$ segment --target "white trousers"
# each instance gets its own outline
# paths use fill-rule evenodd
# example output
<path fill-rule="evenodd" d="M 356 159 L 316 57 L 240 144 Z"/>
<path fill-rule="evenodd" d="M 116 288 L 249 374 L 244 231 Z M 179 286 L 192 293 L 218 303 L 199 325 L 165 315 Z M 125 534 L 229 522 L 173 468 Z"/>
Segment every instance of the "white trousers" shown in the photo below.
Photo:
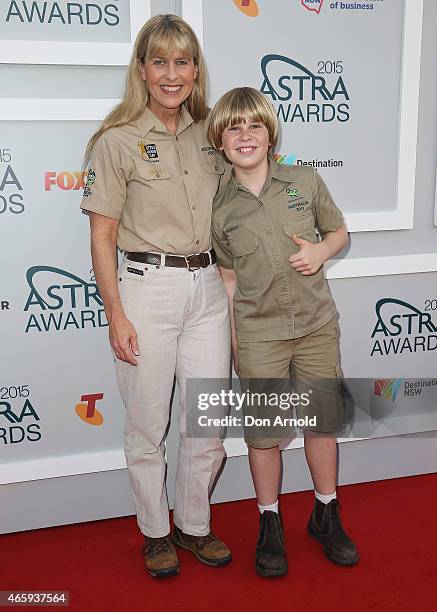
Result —
<path fill-rule="evenodd" d="M 230 365 L 230 328 L 227 299 L 217 265 L 213 265 L 194 271 L 183 268 L 152 266 L 126 260 L 120 264 L 118 284 L 124 311 L 137 331 L 140 353 L 136 367 L 116 359 L 117 377 L 121 394 L 126 407 L 125 438 L 125 455 L 133 493 L 139 528 L 144 535 L 151 537 L 163 537 L 170 531 L 165 482 L 166 467 L 165 454 L 165 438 L 169 420 L 171 395 L 175 376 L 180 390 L 179 421 L 180 442 L 176 477 L 174 522 L 186 534 L 202 536 L 208 534 L 210 517 L 209 494 L 225 455 L 222 441 L 217 438 L 186 438 L 186 381 L 191 378 L 228 378 Z M 128 268 L 144 273 L 132 273 Z"/>

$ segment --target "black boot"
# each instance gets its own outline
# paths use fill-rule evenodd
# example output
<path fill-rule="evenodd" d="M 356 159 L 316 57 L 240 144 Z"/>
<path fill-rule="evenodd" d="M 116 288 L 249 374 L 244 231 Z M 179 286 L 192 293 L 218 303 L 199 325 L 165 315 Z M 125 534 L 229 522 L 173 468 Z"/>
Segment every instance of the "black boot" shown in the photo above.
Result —
<path fill-rule="evenodd" d="M 264 577 L 276 577 L 286 575 L 288 567 L 285 549 L 285 542 L 282 527 L 281 519 L 278 513 L 267 510 L 260 515 L 260 529 L 258 541 L 256 548 L 256 570 L 258 574 Z"/>
<path fill-rule="evenodd" d="M 322 543 L 324 552 L 327 558 L 333 562 L 340 565 L 352 565 L 358 563 L 359 557 L 356 547 L 344 530 L 341 524 L 338 508 L 338 503 L 336 498 L 326 505 L 316 499 L 312 513 L 307 527 L 310 534 Z"/>

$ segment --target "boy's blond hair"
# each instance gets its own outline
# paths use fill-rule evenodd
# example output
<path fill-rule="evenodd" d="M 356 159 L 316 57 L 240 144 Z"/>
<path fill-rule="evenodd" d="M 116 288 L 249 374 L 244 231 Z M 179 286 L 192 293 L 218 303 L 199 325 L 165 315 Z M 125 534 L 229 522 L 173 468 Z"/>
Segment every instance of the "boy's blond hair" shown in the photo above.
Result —
<path fill-rule="evenodd" d="M 212 110 L 208 130 L 208 138 L 215 149 L 220 150 L 222 147 L 222 136 L 225 129 L 230 126 L 244 122 L 259 122 L 265 125 L 269 135 L 270 149 L 272 152 L 277 142 L 279 129 L 277 116 L 273 107 L 264 95 L 256 89 L 249 87 L 239 87 L 231 90 L 224 94 L 217 102 Z"/>

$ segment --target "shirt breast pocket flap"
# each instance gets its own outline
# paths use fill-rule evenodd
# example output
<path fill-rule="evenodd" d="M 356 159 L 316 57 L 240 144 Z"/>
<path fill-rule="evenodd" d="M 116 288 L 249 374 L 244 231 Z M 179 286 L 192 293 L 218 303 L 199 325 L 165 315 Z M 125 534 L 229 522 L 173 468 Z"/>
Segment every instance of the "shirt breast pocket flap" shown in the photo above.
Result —
<path fill-rule="evenodd" d="M 255 234 L 250 234 L 239 237 L 236 237 L 228 241 L 234 257 L 234 267 L 237 278 L 237 291 L 246 295 L 258 292 L 266 283 L 271 277 L 271 270 L 264 256 L 264 251 L 260 238 Z"/>
<path fill-rule="evenodd" d="M 316 233 L 316 229 L 313 216 L 312 215 L 293 221 L 293 223 L 283 223 L 283 229 L 287 237 L 291 239 L 293 235 L 297 235 L 299 237 L 314 243 L 318 243 L 318 238 Z M 295 245 L 297 250 L 299 248 Z M 293 241 L 290 242 L 294 245 Z"/>
<path fill-rule="evenodd" d="M 156 205 L 171 205 L 176 203 L 176 194 L 174 185 L 173 174 L 169 169 L 155 163 L 137 162 L 136 168 L 147 189 L 144 200 L 147 204 Z"/>
<path fill-rule="evenodd" d="M 258 237 L 254 234 L 247 235 L 229 240 L 230 249 L 232 250 L 233 255 L 237 258 L 254 253 L 258 247 Z"/>

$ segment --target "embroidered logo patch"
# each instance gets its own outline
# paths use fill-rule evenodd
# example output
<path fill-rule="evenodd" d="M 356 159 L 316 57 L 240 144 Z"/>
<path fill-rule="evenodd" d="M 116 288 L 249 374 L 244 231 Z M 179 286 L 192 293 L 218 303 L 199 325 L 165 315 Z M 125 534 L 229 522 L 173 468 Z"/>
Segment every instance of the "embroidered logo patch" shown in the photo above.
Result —
<path fill-rule="evenodd" d="M 301 193 L 301 191 L 297 189 L 294 189 L 286 188 L 286 192 L 291 198 L 295 198 L 299 196 Z"/>
<path fill-rule="evenodd" d="M 209 156 L 215 154 L 215 149 L 211 146 L 204 146 L 206 147 L 202 147 L 201 150 L 202 152 L 206 152 Z"/>
<path fill-rule="evenodd" d="M 96 175 L 95 171 L 90 168 L 88 172 L 86 184 L 87 187 L 91 187 L 94 183 L 96 179 Z"/>
<path fill-rule="evenodd" d="M 83 195 L 84 197 L 88 197 L 92 195 L 92 192 L 91 187 L 94 183 L 96 179 L 96 175 L 95 171 L 90 168 L 87 175 L 87 178 L 84 189 L 84 193 Z"/>
<path fill-rule="evenodd" d="M 233 231 L 234 231 L 239 228 L 239 225 L 234 225 L 236 226 L 232 226 L 224 230 L 225 233 L 228 234 L 232 232 Z"/>
<path fill-rule="evenodd" d="M 294 209 L 298 212 L 300 212 L 304 210 L 305 206 L 309 205 L 309 201 L 303 201 L 303 199 L 302 198 L 297 201 L 293 202 L 290 199 L 288 207 L 290 209 Z"/>

